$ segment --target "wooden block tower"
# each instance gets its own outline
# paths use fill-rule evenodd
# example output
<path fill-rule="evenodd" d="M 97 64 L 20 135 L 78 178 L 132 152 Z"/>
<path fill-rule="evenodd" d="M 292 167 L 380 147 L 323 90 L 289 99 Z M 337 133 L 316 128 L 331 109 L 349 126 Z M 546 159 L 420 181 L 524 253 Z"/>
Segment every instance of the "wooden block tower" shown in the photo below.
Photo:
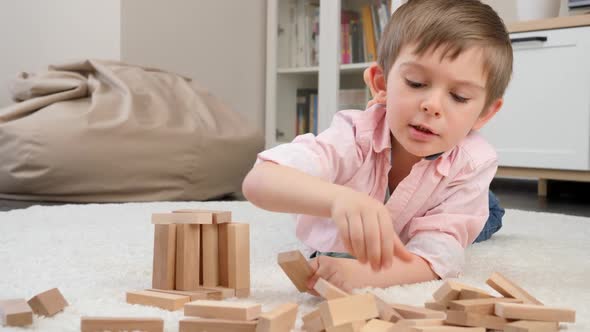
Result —
<path fill-rule="evenodd" d="M 170 213 L 156 213 L 152 215 L 152 222 L 155 226 L 152 286 L 152 291 L 174 291 L 179 294 L 183 291 L 190 296 L 190 292 L 209 291 L 215 291 L 219 293 L 219 299 L 235 295 L 239 297 L 247 297 L 250 293 L 250 255 L 249 224 L 232 222 L 231 212 L 227 211 L 193 210 L 175 210 Z M 207 299 L 215 299 L 215 296 L 208 296 Z"/>

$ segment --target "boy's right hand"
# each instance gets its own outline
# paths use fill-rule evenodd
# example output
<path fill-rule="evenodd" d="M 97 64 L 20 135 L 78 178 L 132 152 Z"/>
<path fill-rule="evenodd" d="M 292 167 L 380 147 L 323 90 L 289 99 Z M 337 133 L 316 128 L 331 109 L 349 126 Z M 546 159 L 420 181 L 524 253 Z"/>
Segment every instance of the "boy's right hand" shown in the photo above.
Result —
<path fill-rule="evenodd" d="M 342 193 L 334 199 L 331 209 L 331 216 L 339 229 L 341 237 L 347 250 L 363 264 L 369 262 L 374 271 L 391 267 L 394 255 L 405 261 L 409 261 L 412 256 L 407 250 L 395 232 L 393 226 L 389 212 L 384 204 L 366 194 L 351 190 Z"/>

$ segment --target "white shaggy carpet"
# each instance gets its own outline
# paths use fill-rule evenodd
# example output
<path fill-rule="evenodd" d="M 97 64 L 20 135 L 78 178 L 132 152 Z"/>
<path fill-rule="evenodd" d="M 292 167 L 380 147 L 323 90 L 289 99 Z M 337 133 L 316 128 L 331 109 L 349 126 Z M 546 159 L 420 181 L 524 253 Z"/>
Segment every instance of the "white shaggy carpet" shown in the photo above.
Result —
<path fill-rule="evenodd" d="M 80 316 L 156 316 L 165 319 L 165 331 L 178 331 L 178 320 L 183 316 L 182 311 L 169 312 L 156 308 L 125 304 L 125 291 L 150 287 L 153 243 L 153 227 L 150 222 L 151 213 L 168 211 L 179 208 L 206 208 L 233 211 L 234 220 L 249 222 L 251 226 L 251 266 L 252 296 L 246 300 L 263 303 L 263 311 L 283 302 L 294 301 L 300 304 L 299 317 L 316 306 L 320 301 L 306 294 L 299 294 L 275 262 L 278 252 L 301 248 L 294 235 L 294 225 L 291 216 L 263 211 L 246 202 L 176 202 L 172 203 L 154 203 L 91 205 L 40 206 L 0 213 L 0 299 L 13 298 L 29 298 L 35 294 L 57 286 L 71 305 L 52 318 L 35 317 L 33 325 L 27 330 L 42 331 L 79 331 Z M 590 218 L 509 210 L 506 214 L 504 228 L 489 241 L 471 246 L 468 251 L 465 274 L 460 281 L 488 289 L 485 279 L 497 270 L 517 282 L 547 305 L 562 306 L 577 309 L 577 323 L 561 326 L 569 331 L 590 331 Z M 442 283 L 442 281 L 373 290 L 387 301 L 422 305 Z M 4 331 L 23 331 L 19 328 L 0 328 Z M 297 328 L 302 325 L 298 317 Z"/>

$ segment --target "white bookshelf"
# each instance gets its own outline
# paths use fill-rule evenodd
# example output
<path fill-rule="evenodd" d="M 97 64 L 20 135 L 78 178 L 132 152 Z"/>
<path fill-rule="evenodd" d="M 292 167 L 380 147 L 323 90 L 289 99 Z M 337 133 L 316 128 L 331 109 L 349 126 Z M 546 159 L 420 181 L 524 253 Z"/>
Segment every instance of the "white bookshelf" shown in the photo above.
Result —
<path fill-rule="evenodd" d="M 291 141 L 295 136 L 296 108 L 296 94 L 298 88 L 312 88 L 318 90 L 318 133 L 327 128 L 331 122 L 333 116 L 338 110 L 339 101 L 338 97 L 340 89 L 360 89 L 365 88 L 362 75 L 364 70 L 371 63 L 364 63 L 341 64 L 340 23 L 342 9 L 357 9 L 364 4 L 370 3 L 370 0 L 319 0 L 315 1 L 319 6 L 319 65 L 313 66 L 292 66 L 289 60 L 295 55 L 289 53 L 289 45 L 290 41 L 286 36 L 291 32 L 288 27 L 289 19 L 289 0 L 268 0 L 267 9 L 267 58 L 265 116 L 265 140 L 267 148 Z M 283 134 L 278 137 L 277 133 Z"/>

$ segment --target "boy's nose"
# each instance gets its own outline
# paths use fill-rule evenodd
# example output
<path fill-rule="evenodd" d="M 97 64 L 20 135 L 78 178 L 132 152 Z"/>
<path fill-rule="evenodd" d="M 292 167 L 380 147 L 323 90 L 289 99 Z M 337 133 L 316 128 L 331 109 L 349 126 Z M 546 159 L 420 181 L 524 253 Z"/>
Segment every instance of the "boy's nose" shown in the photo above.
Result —
<path fill-rule="evenodd" d="M 422 102 L 421 106 L 420 106 L 422 111 L 435 117 L 438 118 L 441 116 L 441 107 L 440 96 L 436 93 L 432 93 L 432 94 Z"/>

